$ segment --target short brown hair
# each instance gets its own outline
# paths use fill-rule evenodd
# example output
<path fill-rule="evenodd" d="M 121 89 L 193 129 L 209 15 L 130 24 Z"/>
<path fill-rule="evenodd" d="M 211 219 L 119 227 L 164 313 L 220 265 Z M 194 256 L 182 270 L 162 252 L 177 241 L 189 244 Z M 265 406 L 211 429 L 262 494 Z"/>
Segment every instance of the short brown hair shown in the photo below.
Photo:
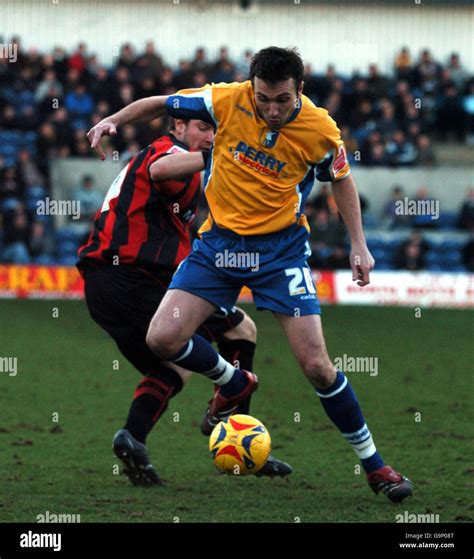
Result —
<path fill-rule="evenodd" d="M 250 72 L 250 79 L 253 81 L 256 76 L 266 82 L 274 83 L 292 78 L 295 80 L 297 92 L 304 78 L 304 65 L 300 55 L 297 49 L 283 48 L 272 46 L 259 50 L 253 57 L 251 61 Z"/>

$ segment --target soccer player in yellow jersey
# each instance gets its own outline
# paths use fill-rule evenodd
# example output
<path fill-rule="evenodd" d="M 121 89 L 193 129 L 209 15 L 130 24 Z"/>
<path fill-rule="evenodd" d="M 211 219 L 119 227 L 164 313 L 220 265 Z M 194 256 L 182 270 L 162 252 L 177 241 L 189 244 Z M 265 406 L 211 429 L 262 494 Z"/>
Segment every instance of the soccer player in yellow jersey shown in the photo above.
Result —
<path fill-rule="evenodd" d="M 178 154 L 167 157 L 170 171 L 206 169 L 205 192 L 210 212 L 190 255 L 180 265 L 150 325 L 147 337 L 148 346 L 162 358 L 209 377 L 218 387 L 206 415 L 203 431 L 234 411 L 239 402 L 257 389 L 258 381 L 253 373 L 236 368 L 217 354 L 209 343 L 193 332 L 218 308 L 231 310 L 243 285 L 250 287 L 257 308 L 271 310 L 285 332 L 292 350 L 303 372 L 314 388 L 326 413 L 358 455 L 374 493 L 383 491 L 391 501 L 399 502 L 412 493 L 412 483 L 385 463 L 377 450 L 354 392 L 344 373 L 335 368 L 326 350 L 316 289 L 306 260 L 310 253 L 308 242 L 308 225 L 302 210 L 315 179 L 331 182 L 335 199 L 350 235 L 352 247 L 350 259 L 354 280 L 362 287 L 368 284 L 374 261 L 366 245 L 362 227 L 359 199 L 337 125 L 324 109 L 316 107 L 302 92 L 304 70 L 301 58 L 295 50 L 270 47 L 257 52 L 252 61 L 249 80 L 243 83 L 218 84 L 182 91 L 168 97 L 154 97 L 138 101 L 95 126 L 88 134 L 92 145 L 103 155 L 100 145 L 101 136 L 116 133 L 116 126 L 142 118 L 153 118 L 165 108 L 172 117 L 205 120 L 217 128 L 211 153 Z"/>

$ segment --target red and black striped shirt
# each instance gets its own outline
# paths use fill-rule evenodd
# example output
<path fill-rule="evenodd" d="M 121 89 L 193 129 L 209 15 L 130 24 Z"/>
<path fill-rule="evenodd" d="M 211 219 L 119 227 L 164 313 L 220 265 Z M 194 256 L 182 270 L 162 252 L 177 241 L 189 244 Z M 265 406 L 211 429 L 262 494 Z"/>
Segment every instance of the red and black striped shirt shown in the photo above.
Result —
<path fill-rule="evenodd" d="M 159 138 L 135 156 L 117 177 L 108 190 L 101 208 L 96 214 L 92 231 L 86 243 L 79 250 L 80 266 L 88 261 L 116 263 L 125 264 L 133 264 L 151 271 L 172 273 L 190 251 L 191 243 L 189 228 L 196 214 L 200 196 L 200 174 L 197 173 L 185 179 L 155 182 L 151 178 L 149 171 L 151 164 L 161 157 L 177 152 L 188 151 L 188 147 L 171 135 Z"/>

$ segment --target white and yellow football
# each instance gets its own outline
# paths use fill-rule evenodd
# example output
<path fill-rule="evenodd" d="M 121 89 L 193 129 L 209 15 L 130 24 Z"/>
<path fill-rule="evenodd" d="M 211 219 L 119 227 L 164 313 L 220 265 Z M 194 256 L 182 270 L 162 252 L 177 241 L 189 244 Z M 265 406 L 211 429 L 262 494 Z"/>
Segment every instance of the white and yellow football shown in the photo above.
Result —
<path fill-rule="evenodd" d="M 260 420 L 248 415 L 238 414 L 230 417 L 216 425 L 209 439 L 209 447 L 215 465 L 219 471 L 233 475 L 247 475 L 254 474 L 263 468 L 271 452 L 271 440 L 269 432 Z"/>

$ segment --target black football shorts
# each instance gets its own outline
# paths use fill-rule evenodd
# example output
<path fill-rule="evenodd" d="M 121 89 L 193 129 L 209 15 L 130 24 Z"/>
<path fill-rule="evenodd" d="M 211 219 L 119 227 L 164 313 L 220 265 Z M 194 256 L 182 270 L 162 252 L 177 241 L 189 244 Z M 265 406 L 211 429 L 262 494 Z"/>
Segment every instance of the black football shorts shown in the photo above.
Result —
<path fill-rule="evenodd" d="M 103 328 L 114 339 L 123 355 L 144 375 L 156 369 L 161 360 L 146 345 L 146 336 L 150 322 L 166 292 L 171 279 L 171 275 L 150 274 L 132 265 L 92 264 L 88 265 L 81 262 L 81 270 L 85 285 L 85 297 L 90 314 L 97 324 Z M 235 308 L 225 316 L 217 312 L 204 322 L 196 332 L 211 342 L 218 341 L 224 333 L 238 325 L 244 318 L 243 312 Z"/>

